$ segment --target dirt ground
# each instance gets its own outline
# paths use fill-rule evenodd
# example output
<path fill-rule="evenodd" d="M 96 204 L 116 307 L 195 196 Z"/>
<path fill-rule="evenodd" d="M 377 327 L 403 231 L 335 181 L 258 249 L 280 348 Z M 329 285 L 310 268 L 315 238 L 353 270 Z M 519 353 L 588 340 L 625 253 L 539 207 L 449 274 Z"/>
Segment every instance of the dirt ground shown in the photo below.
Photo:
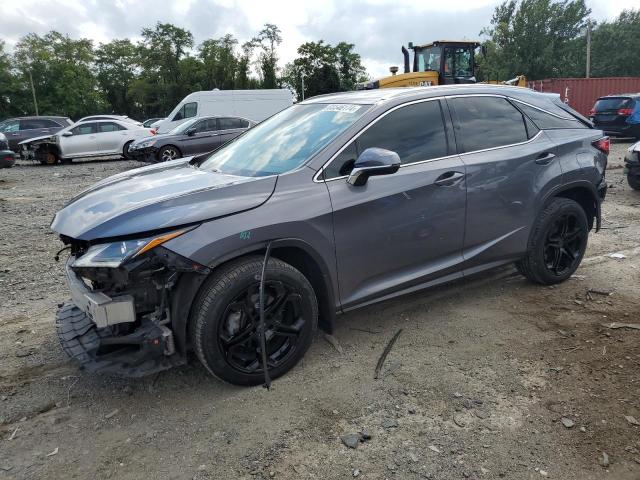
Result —
<path fill-rule="evenodd" d="M 140 381 L 85 374 L 68 362 L 55 337 L 53 322 L 55 307 L 69 296 L 60 264 L 52 259 L 62 243 L 47 229 L 54 213 L 74 194 L 101 178 L 137 166 L 131 161 L 97 161 L 50 168 L 22 163 L 0 173 L 0 479 L 116 478 L 209 479 L 323 478 L 420 479 L 640 479 L 640 330 L 607 328 L 611 322 L 638 323 L 638 287 L 640 283 L 640 192 L 631 191 L 622 175 L 622 157 L 628 143 L 615 143 L 609 161 L 609 193 L 604 206 L 604 230 L 591 236 L 586 258 L 574 278 L 552 289 L 529 284 L 510 267 L 436 289 L 393 300 L 339 317 L 335 348 L 320 332 L 301 365 L 274 383 L 272 390 L 233 387 L 209 377 L 196 362 Z M 374 380 L 375 365 L 386 344 L 398 329 L 403 330 L 387 359 L 380 379 Z M 351 450 L 343 444 L 340 437 L 365 430 L 372 437 Z M 589 288 L 613 293 L 609 295 L 585 294 Z M 625 259 L 609 258 L 612 252 L 623 252 Z"/>

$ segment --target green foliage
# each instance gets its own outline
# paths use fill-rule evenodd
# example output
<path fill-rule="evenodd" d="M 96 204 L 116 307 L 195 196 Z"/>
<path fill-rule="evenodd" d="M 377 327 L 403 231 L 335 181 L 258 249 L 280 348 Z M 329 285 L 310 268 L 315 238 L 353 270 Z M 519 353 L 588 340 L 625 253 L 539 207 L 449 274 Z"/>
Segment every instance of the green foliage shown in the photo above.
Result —
<path fill-rule="evenodd" d="M 593 32 L 592 39 L 592 76 L 640 76 L 640 35 L 640 10 L 625 10 L 614 21 L 601 23 Z"/>
<path fill-rule="evenodd" d="M 199 90 L 277 88 L 284 83 L 295 87 L 294 74 L 280 78 L 278 74 L 278 48 L 282 42 L 281 30 L 275 25 L 267 23 L 253 39 L 242 44 L 231 34 L 205 40 L 196 47 L 191 32 L 172 24 L 159 22 L 154 27 L 141 29 L 141 41 L 135 43 L 128 39 L 116 39 L 94 47 L 89 39 L 74 40 L 53 30 L 44 36 L 29 34 L 21 38 L 12 54 L 6 53 L 4 43 L 0 40 L 0 119 L 10 116 L 36 114 L 31 89 L 32 76 L 40 114 L 61 114 L 75 119 L 89 114 L 106 113 L 126 114 L 137 119 L 167 115 L 172 108 L 189 93 Z M 311 42 L 301 47 L 300 53 L 309 60 L 318 63 L 317 68 L 306 68 L 304 59 L 298 59 L 296 64 L 305 69 L 312 82 L 306 95 L 352 89 L 364 74 L 359 55 L 353 52 L 354 45 L 342 42 L 335 47 Z"/>
<path fill-rule="evenodd" d="M 276 48 L 282 43 L 281 30 L 275 25 L 266 23 L 264 27 L 252 41 L 263 51 L 259 54 L 258 61 L 258 65 L 261 73 L 263 88 L 277 88 L 277 64 L 278 58 Z"/>
<path fill-rule="evenodd" d="M 283 76 L 282 81 L 296 92 L 299 98 L 334 92 L 353 90 L 357 83 L 366 79 L 365 70 L 361 63 L 360 55 L 354 52 L 355 45 L 341 42 L 334 47 L 321 40 L 317 42 L 306 42 L 297 49 L 298 57 L 293 62 L 286 65 Z M 304 96 L 302 90 L 302 77 L 304 77 Z"/>
<path fill-rule="evenodd" d="M 481 58 L 479 76 L 483 79 L 508 79 L 522 73 L 531 79 L 569 76 L 576 73 L 581 67 L 581 52 L 584 48 L 580 39 L 585 28 L 590 11 L 586 6 L 584 0 L 508 0 L 496 7 L 489 27 L 480 32 L 490 37 L 485 43 L 487 55 Z"/>

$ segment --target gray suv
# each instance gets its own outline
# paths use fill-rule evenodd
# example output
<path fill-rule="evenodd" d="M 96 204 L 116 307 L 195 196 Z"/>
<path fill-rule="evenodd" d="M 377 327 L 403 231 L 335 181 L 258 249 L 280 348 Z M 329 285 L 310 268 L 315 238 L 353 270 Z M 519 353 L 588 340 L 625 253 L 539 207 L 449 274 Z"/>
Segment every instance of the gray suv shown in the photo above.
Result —
<path fill-rule="evenodd" d="M 290 107 L 244 133 L 213 154 L 144 167 L 107 178 L 77 196 L 54 217 L 52 227 L 71 251 L 66 266 L 72 299 L 57 311 L 56 327 L 64 350 L 87 369 L 140 376 L 186 362 L 192 350 L 211 374 L 232 383 L 252 386 L 282 375 L 297 363 L 309 347 L 317 326 L 330 332 L 339 313 L 514 262 L 521 273 L 535 283 L 547 285 L 564 281 L 576 270 L 584 254 L 589 231 L 599 228 L 609 141 L 584 118 L 553 96 L 515 87 L 480 85 L 390 89 L 319 96 Z"/>

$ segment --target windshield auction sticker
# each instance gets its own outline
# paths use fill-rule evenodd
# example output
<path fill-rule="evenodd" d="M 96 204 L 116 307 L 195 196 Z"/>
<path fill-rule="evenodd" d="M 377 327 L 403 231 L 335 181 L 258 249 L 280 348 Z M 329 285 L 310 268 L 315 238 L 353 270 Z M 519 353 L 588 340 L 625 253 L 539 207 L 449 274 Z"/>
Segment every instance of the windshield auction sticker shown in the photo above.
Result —
<path fill-rule="evenodd" d="M 328 104 L 321 110 L 324 111 L 339 112 L 350 113 L 354 113 L 358 111 L 362 106 L 351 104 Z"/>

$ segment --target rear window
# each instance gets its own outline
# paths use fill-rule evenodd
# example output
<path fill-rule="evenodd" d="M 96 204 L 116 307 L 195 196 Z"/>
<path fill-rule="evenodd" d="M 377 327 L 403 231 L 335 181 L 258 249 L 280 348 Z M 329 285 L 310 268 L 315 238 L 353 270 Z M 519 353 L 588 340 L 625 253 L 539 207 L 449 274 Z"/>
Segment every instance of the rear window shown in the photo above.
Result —
<path fill-rule="evenodd" d="M 634 99 L 627 97 L 609 97 L 603 98 L 597 100 L 593 109 L 597 112 L 612 110 L 617 110 L 623 108 L 633 108 L 634 104 Z"/>

